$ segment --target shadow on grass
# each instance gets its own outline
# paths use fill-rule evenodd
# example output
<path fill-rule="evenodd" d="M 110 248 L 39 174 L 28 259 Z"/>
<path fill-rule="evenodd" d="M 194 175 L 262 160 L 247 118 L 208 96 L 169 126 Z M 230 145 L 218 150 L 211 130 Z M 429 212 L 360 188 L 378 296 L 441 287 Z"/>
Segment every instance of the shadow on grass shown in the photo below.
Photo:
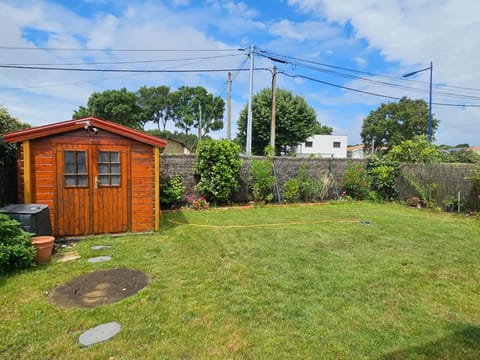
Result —
<path fill-rule="evenodd" d="M 480 359 L 480 327 L 467 324 L 455 324 L 456 330 L 449 335 L 436 341 L 386 354 L 379 359 L 383 360 L 418 359 Z"/>
<path fill-rule="evenodd" d="M 183 212 L 179 210 L 180 211 L 162 211 L 161 218 L 161 231 L 167 231 L 177 227 L 178 226 L 182 226 L 179 224 L 187 224 L 188 222 L 187 218 L 184 216 Z"/>

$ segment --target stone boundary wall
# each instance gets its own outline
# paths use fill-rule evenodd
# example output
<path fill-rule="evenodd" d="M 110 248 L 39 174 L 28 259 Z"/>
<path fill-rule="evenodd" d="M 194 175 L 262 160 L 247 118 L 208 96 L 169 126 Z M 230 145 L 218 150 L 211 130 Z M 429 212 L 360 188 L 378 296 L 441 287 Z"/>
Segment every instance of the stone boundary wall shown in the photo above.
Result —
<path fill-rule="evenodd" d="M 461 201 L 464 205 L 473 209 L 479 209 L 480 204 L 478 200 L 477 195 L 472 193 L 472 182 L 468 179 L 473 173 L 476 166 L 472 164 L 462 164 L 444 163 L 440 164 L 402 164 L 401 173 L 397 183 L 400 193 L 400 199 L 404 200 L 412 196 L 420 196 L 409 179 L 413 179 L 427 194 L 430 192 L 437 206 L 442 206 L 443 201 L 458 197 L 460 192 Z M 434 183 L 434 191 L 428 190 Z"/>
<path fill-rule="evenodd" d="M 420 196 L 408 180 L 412 178 L 425 190 L 432 182 L 437 186 L 433 197 L 436 201 L 437 205 L 441 206 L 443 201 L 457 196 L 459 191 L 464 204 L 474 205 L 478 202 L 477 195 L 472 193 L 472 184 L 468 178 L 474 171 L 476 165 L 470 164 L 402 164 L 401 173 L 398 179 L 397 185 L 400 191 L 399 200 L 404 201 L 411 196 Z M 298 176 L 302 164 L 306 165 L 310 176 L 314 178 L 320 178 L 331 173 L 335 180 L 337 189 L 341 192 L 341 181 L 350 163 L 367 165 L 367 160 L 307 158 L 279 157 L 274 157 L 273 161 L 278 190 L 281 196 L 284 183 L 290 179 Z M 164 183 L 176 175 L 180 173 L 187 188 L 186 196 L 200 196 L 194 189 L 197 180 L 193 174 L 195 162 L 195 155 L 171 154 L 173 155 L 161 154 L 161 182 Z M 247 202 L 251 200 L 248 189 L 248 180 L 250 173 L 250 166 L 252 159 L 265 159 L 262 157 L 242 157 L 243 163 L 241 170 L 240 189 L 232 195 L 232 201 L 242 203 Z M 335 185 L 330 191 L 329 198 L 336 198 Z"/>

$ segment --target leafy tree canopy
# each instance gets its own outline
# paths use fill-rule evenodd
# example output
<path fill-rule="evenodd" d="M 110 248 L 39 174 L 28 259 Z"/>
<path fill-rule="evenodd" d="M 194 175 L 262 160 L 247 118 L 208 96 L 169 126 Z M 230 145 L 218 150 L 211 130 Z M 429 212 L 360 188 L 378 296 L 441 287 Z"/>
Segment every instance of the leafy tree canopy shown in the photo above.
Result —
<path fill-rule="evenodd" d="M 331 133 L 331 128 L 324 126 L 317 122 L 315 110 L 307 104 L 304 98 L 295 95 L 291 92 L 284 89 L 277 89 L 276 94 L 276 121 L 275 154 L 288 153 L 295 149 L 298 144 L 305 141 L 310 135 L 321 133 Z M 272 94 L 271 89 L 265 89 L 253 96 L 252 105 L 252 153 L 258 155 L 263 155 L 264 149 L 270 144 L 271 112 L 271 102 Z M 246 140 L 247 116 L 247 106 L 245 106 L 240 115 L 238 126 L 237 142 L 244 147 Z"/>
<path fill-rule="evenodd" d="M 378 109 L 371 111 L 367 118 L 364 119 L 361 132 L 362 141 L 366 144 L 372 144 L 373 141 L 376 147 L 386 147 L 390 148 L 401 143 L 406 140 L 412 140 L 415 136 L 427 134 L 428 126 L 428 104 L 423 100 L 413 100 L 405 97 L 396 103 L 394 102 L 381 105 Z M 433 140 L 439 121 L 432 117 L 432 140 Z"/>
<path fill-rule="evenodd" d="M 141 110 L 141 119 L 144 124 L 150 121 L 156 125 L 158 129 L 165 131 L 167 123 L 173 116 L 172 111 L 172 94 L 168 86 L 164 86 L 152 87 L 142 86 L 136 93 L 138 99 L 137 103 Z"/>
<path fill-rule="evenodd" d="M 388 153 L 385 158 L 390 161 L 394 161 L 408 163 L 436 163 L 440 162 L 442 157 L 436 145 L 429 142 L 426 136 L 422 135 L 418 135 L 412 139 L 404 141 L 398 145 L 394 145 Z"/>
<path fill-rule="evenodd" d="M 18 120 L 10 115 L 5 107 L 0 106 L 0 132 L 1 134 L 20 130 L 32 127 L 29 124 L 23 123 Z M 15 144 L 11 144 L 5 143 L 0 136 L 0 155 L 3 155 L 5 153 L 14 156 L 16 152 L 16 148 Z M 3 162 L 3 159 L 0 159 L 0 162 Z"/>
<path fill-rule="evenodd" d="M 223 117 L 225 104 L 222 98 L 209 93 L 202 86 L 192 87 L 182 86 L 172 94 L 172 112 L 176 128 L 182 129 L 187 136 L 192 128 L 197 128 L 198 136 L 201 137 L 213 130 L 219 130 L 223 128 Z"/>
<path fill-rule="evenodd" d="M 201 128 L 198 132 L 198 136 L 203 136 L 212 131 L 223 128 L 223 116 L 225 104 L 222 98 L 208 93 L 202 86 L 192 87 L 181 87 L 176 91 L 172 92 L 168 86 L 149 87 L 143 86 L 136 92 L 131 92 L 124 88 L 117 90 L 109 90 L 99 93 L 95 92 L 89 98 L 86 107 L 80 106 L 73 114 L 74 119 L 92 116 L 111 121 L 137 129 L 144 129 L 147 123 L 152 122 L 160 130 L 165 130 L 169 121 L 174 122 L 176 127 L 182 130 L 188 136 L 192 128 Z"/>
<path fill-rule="evenodd" d="M 138 99 L 135 93 L 129 91 L 125 88 L 118 90 L 107 90 L 100 93 L 95 92 L 88 98 L 87 107 L 80 106 L 79 109 L 74 111 L 73 118 L 76 119 L 92 116 L 111 121 L 137 129 L 143 129 L 144 122 L 141 118 L 141 110 L 138 104 Z"/>

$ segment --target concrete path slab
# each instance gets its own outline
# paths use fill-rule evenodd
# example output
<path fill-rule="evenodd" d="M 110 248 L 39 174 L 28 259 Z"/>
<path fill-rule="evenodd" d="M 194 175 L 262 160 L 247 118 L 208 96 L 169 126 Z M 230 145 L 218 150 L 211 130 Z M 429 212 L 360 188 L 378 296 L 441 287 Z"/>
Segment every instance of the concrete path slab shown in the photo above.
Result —
<path fill-rule="evenodd" d="M 88 330 L 81 334 L 78 340 L 79 344 L 84 347 L 90 346 L 95 344 L 101 342 L 108 340 L 117 334 L 121 329 L 121 325 L 116 322 L 110 322 L 108 323 L 102 324 Z"/>
<path fill-rule="evenodd" d="M 90 258 L 87 260 L 89 263 L 94 263 L 110 261 L 112 258 L 109 256 L 100 256 L 96 257 Z"/>

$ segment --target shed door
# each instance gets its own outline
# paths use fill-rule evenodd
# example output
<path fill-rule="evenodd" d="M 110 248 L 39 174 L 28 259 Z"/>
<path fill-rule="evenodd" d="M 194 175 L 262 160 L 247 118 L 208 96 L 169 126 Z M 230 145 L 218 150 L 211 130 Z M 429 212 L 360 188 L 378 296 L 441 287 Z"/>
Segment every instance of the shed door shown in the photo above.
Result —
<path fill-rule="evenodd" d="M 58 144 L 57 149 L 57 204 L 56 218 L 57 234 L 66 235 L 77 235 L 125 232 L 129 230 L 128 181 L 127 147 L 116 145 L 92 145 Z"/>

